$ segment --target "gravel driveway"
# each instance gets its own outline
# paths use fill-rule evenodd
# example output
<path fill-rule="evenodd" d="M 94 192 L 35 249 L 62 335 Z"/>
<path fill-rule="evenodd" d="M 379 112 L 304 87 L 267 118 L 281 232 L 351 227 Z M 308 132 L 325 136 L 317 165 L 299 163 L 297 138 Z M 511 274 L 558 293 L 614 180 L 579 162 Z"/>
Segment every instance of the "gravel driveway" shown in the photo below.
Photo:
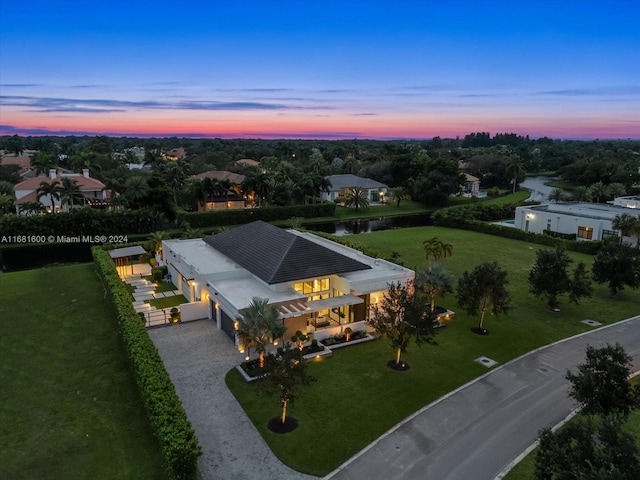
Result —
<path fill-rule="evenodd" d="M 286 480 L 313 479 L 317 478 L 296 472 L 283 464 L 276 458 L 232 394 L 227 388 L 224 379 L 228 370 L 241 361 L 241 356 L 234 348 L 232 342 L 224 332 L 216 329 L 215 325 L 210 319 L 148 330 L 149 334 L 157 348 L 180 397 L 204 452 L 198 461 L 200 476 L 203 480 L 251 480 L 256 479 Z"/>

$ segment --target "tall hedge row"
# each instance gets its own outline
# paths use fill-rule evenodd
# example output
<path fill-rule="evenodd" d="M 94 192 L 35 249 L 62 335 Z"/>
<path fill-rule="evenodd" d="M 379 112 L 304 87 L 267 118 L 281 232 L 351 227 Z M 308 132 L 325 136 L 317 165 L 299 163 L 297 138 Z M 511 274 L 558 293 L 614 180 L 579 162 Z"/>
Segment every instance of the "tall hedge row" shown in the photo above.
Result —
<path fill-rule="evenodd" d="M 10 236 L 17 235 L 41 235 L 45 236 L 54 235 L 76 236 L 83 235 L 123 235 L 139 233 L 147 233 L 159 230 L 163 222 L 162 216 L 157 212 L 150 210 L 136 210 L 110 211 L 98 210 L 87 207 L 76 209 L 66 213 L 37 215 L 6 215 L 0 216 L 0 232 L 4 235 Z"/>
<path fill-rule="evenodd" d="M 550 246 L 561 245 L 568 250 L 595 255 L 602 245 L 602 241 L 573 241 L 549 235 L 527 232 L 516 228 L 503 226 L 488 222 L 501 220 L 514 217 L 517 204 L 508 204 L 506 205 L 474 205 L 442 208 L 432 215 L 434 225 L 468 230 Z"/>
<path fill-rule="evenodd" d="M 198 228 L 202 228 L 229 225 L 244 224 L 259 220 L 265 221 L 284 220 L 294 217 L 302 217 L 309 218 L 334 216 L 336 205 L 332 202 L 324 202 L 326 203 L 317 204 L 254 208 L 244 209 L 235 209 L 201 212 L 181 213 L 177 215 L 177 223 L 188 222 L 191 227 Z"/>
<path fill-rule="evenodd" d="M 152 429 L 159 442 L 166 465 L 169 477 L 176 480 L 190 480 L 196 478 L 197 468 L 197 459 L 201 452 L 196 436 L 158 352 L 147 332 L 143 322 L 135 311 L 126 288 L 117 273 L 113 262 L 106 251 L 99 247 L 93 247 L 92 252 L 97 271 L 102 279 L 109 298 L 114 306 L 119 324 L 121 335 Z"/>

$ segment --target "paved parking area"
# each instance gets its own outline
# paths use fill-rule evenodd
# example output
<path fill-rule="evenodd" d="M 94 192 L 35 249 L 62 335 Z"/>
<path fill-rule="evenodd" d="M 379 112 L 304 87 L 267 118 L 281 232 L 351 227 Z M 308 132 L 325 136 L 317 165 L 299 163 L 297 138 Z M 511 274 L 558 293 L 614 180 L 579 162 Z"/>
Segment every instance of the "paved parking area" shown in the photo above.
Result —
<path fill-rule="evenodd" d="M 317 478 L 297 472 L 282 464 L 274 455 L 232 394 L 227 388 L 224 379 L 227 372 L 242 360 L 241 355 L 235 350 L 229 337 L 208 319 L 152 329 L 148 332 L 157 347 L 196 433 L 204 453 L 199 460 L 200 477 L 204 480 L 307 480 Z"/>

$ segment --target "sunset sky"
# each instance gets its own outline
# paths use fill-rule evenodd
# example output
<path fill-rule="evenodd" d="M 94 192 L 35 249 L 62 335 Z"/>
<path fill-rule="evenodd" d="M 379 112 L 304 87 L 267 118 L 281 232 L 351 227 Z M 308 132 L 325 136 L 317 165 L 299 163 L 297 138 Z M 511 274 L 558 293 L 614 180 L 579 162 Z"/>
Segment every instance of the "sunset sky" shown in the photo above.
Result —
<path fill-rule="evenodd" d="M 574 138 L 640 138 L 640 0 L 578 1 L 520 1 L 298 0 L 294 1 L 196 0 L 0 0 L 0 134 L 90 134 L 240 138 L 421 138 L 463 136 L 474 131 L 513 132 L 533 137 Z"/>

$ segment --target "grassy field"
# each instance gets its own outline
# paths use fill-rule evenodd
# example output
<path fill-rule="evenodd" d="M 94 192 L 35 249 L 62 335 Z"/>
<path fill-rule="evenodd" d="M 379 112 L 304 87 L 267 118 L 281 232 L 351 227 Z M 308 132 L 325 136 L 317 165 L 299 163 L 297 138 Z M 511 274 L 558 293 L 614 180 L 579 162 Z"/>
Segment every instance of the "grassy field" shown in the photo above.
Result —
<path fill-rule="evenodd" d="M 409 347 L 409 353 L 403 357 L 411 366 L 410 371 L 401 373 L 390 370 L 385 363 L 394 357 L 387 341 L 381 340 L 338 350 L 331 358 L 310 364 L 310 373 L 319 380 L 301 393 L 290 413 L 300 421 L 300 428 L 285 436 L 271 433 L 266 427 L 267 421 L 279 412 L 279 399 L 257 395 L 255 385 L 244 384 L 238 373 L 232 370 L 227 376 L 227 383 L 278 457 L 293 468 L 311 474 L 324 475 L 354 454 L 405 417 L 451 390 L 484 373 L 486 369 L 472 360 L 483 354 L 503 363 L 537 347 L 591 329 L 579 321 L 588 318 L 607 324 L 638 314 L 637 292 L 624 291 L 617 299 L 609 299 L 606 287 L 596 286 L 594 296 L 581 302 L 578 307 L 561 298 L 561 313 L 548 312 L 544 301 L 528 293 L 527 276 L 534 261 L 538 245 L 467 231 L 434 227 L 419 227 L 397 231 L 392 230 L 352 236 L 352 240 L 374 248 L 384 256 L 395 250 L 401 253 L 400 261 L 412 269 L 425 264 L 422 241 L 435 236 L 453 245 L 453 256 L 445 260 L 445 267 L 458 277 L 465 271 L 484 261 L 498 260 L 509 273 L 509 289 L 513 298 L 513 309 L 499 319 L 487 317 L 484 324 L 492 333 L 485 337 L 472 334 L 469 329 L 477 324 L 477 319 L 458 311 L 455 319 L 438 334 L 439 346 Z M 593 258 L 587 255 L 569 252 L 572 259 L 585 262 L 590 269 Z M 457 311 L 454 297 L 450 296 L 437 303 Z"/>
<path fill-rule="evenodd" d="M 118 336 L 116 323 L 92 264 L 84 264 L 0 274 L 0 322 L 2 329 L 0 340 L 0 382 L 2 393 L 0 408 L 0 479 L 166 479 L 157 444 L 151 432 Z"/>

